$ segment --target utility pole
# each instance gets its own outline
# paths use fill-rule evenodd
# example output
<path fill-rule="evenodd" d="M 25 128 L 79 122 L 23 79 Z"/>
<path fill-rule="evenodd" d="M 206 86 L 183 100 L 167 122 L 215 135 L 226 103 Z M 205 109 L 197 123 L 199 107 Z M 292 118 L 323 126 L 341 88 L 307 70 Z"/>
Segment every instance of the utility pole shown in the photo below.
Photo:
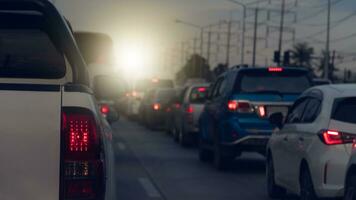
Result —
<path fill-rule="evenodd" d="M 230 13 L 230 18 L 228 22 L 227 23 L 228 29 L 227 36 L 226 57 L 226 64 L 227 68 L 229 66 L 230 58 L 230 54 L 231 42 L 232 26 L 232 13 Z"/>
<path fill-rule="evenodd" d="M 244 64 L 244 60 L 245 48 L 245 41 L 246 25 L 246 10 L 247 10 L 246 6 L 243 6 L 243 15 L 242 24 L 243 22 L 242 27 L 242 36 L 241 51 L 241 64 Z"/>
<path fill-rule="evenodd" d="M 203 56 L 203 51 L 204 45 L 203 47 L 204 43 L 204 28 L 202 27 L 200 31 L 200 55 Z"/>
<path fill-rule="evenodd" d="M 212 33 L 210 29 L 209 28 L 208 37 L 208 42 L 207 46 L 208 44 L 207 49 L 207 64 L 209 65 L 210 64 L 210 60 L 211 48 L 211 39 Z"/>
<path fill-rule="evenodd" d="M 198 39 L 195 37 L 193 40 L 193 55 L 195 55 L 196 54 L 197 42 Z"/>
<path fill-rule="evenodd" d="M 258 14 L 259 10 L 256 6 L 255 11 L 255 16 L 254 31 L 253 47 L 252 65 L 252 67 L 255 67 L 256 61 L 256 55 L 257 39 L 257 34 L 258 18 Z"/>
<path fill-rule="evenodd" d="M 326 55 L 324 67 L 324 77 L 325 79 L 329 79 L 329 72 L 330 54 L 330 26 L 331 8 L 331 0 L 328 0 L 328 4 L 327 21 L 327 31 L 326 48 Z"/>
<path fill-rule="evenodd" d="M 185 58 L 185 44 L 183 41 L 181 44 L 181 67 L 183 67 L 186 61 Z"/>
<path fill-rule="evenodd" d="M 283 39 L 284 23 L 285 7 L 285 0 L 282 0 L 281 14 L 280 27 L 279 43 L 279 48 L 278 50 L 280 55 L 282 55 L 282 47 Z M 279 61 L 278 65 L 282 64 L 281 63 L 280 58 Z M 330 0 L 329 1 L 330 3 Z"/>

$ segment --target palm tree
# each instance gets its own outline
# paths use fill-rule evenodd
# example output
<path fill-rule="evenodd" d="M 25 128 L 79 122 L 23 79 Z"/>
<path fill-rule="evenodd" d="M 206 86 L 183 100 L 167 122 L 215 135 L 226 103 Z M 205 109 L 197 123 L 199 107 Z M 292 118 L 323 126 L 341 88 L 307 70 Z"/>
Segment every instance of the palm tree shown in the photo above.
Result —
<path fill-rule="evenodd" d="M 322 77 L 324 77 L 325 62 L 327 55 L 325 50 L 323 50 L 321 54 L 321 57 L 319 58 L 318 69 L 319 72 L 322 72 Z M 335 65 L 331 62 L 329 62 L 328 78 L 332 81 L 335 81 L 337 78 L 335 74 L 338 70 Z"/>
<path fill-rule="evenodd" d="M 291 51 L 291 66 L 298 67 L 302 67 L 310 69 L 312 69 L 313 57 L 314 53 L 314 49 L 312 47 L 311 48 L 307 42 L 302 42 L 304 43 L 298 43 L 294 45 L 292 50 Z"/>

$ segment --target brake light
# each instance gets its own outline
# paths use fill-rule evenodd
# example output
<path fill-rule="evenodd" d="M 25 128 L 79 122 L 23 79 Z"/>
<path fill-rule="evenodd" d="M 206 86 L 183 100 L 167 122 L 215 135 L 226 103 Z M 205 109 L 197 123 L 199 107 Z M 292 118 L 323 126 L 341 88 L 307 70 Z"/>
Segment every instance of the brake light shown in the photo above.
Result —
<path fill-rule="evenodd" d="M 324 131 L 322 134 L 324 143 L 328 145 L 332 145 L 341 144 L 343 143 L 341 133 L 340 133 L 336 131 L 331 131 L 327 130 L 329 131 Z"/>
<path fill-rule="evenodd" d="M 190 114 L 194 112 L 194 109 L 192 105 L 188 105 L 187 109 L 186 110 L 187 113 Z"/>
<path fill-rule="evenodd" d="M 235 100 L 232 100 L 228 101 L 228 110 L 231 111 L 245 113 L 249 113 L 253 112 L 253 108 L 252 108 L 250 103 L 247 101 Z"/>
<path fill-rule="evenodd" d="M 152 108 L 153 106 L 153 110 L 157 111 L 161 109 L 161 105 L 158 103 L 154 103 L 156 104 L 153 104 Z"/>
<path fill-rule="evenodd" d="M 80 108 L 64 108 L 62 113 L 61 154 L 61 181 L 60 185 L 61 189 L 61 200 L 74 199 L 81 199 L 85 200 L 102 198 L 104 189 L 105 182 L 104 179 L 103 162 L 100 155 L 101 153 L 101 146 L 99 132 L 96 121 L 91 111 Z"/>
<path fill-rule="evenodd" d="M 176 109 L 179 109 L 181 105 L 178 103 L 176 103 L 175 106 Z"/>
<path fill-rule="evenodd" d="M 283 70 L 283 68 L 279 67 L 269 67 L 268 70 L 270 72 L 282 72 Z"/>
<path fill-rule="evenodd" d="M 206 92 L 206 88 L 204 87 L 200 87 L 199 89 L 198 87 L 198 92 L 202 92 L 200 93 Z"/>
<path fill-rule="evenodd" d="M 102 106 L 101 104 L 100 110 L 102 114 L 106 115 L 110 112 L 110 108 L 107 104 L 103 104 Z"/>
<path fill-rule="evenodd" d="M 331 130 L 323 130 L 325 131 L 320 131 L 320 134 L 319 134 L 322 141 L 324 143 L 328 145 L 332 145 L 345 144 L 354 143 L 356 138 L 356 134 L 345 133 L 337 131 Z M 354 149 L 354 144 L 353 147 Z"/>

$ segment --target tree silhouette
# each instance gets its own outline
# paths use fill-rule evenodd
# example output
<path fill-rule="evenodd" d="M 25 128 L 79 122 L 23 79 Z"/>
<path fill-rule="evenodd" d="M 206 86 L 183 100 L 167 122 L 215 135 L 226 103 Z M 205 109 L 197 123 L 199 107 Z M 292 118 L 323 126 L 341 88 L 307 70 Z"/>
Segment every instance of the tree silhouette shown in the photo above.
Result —
<path fill-rule="evenodd" d="M 312 69 L 313 63 L 314 48 L 310 47 L 308 43 L 304 42 L 302 43 L 298 43 L 294 45 L 292 50 L 291 51 L 291 66 L 296 67 L 303 67 L 308 69 Z"/>

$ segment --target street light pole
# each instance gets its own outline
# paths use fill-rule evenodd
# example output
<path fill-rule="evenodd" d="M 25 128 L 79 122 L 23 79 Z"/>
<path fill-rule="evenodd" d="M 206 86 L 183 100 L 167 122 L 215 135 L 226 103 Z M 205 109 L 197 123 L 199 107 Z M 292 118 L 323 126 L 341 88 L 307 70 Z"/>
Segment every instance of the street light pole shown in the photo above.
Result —
<path fill-rule="evenodd" d="M 329 72 L 330 54 L 330 27 L 331 9 L 331 0 L 328 0 L 328 5 L 327 22 L 327 31 L 326 48 L 326 52 L 324 68 L 324 77 L 325 79 L 329 79 Z"/>
<path fill-rule="evenodd" d="M 227 23 L 228 29 L 227 36 L 226 57 L 226 65 L 228 68 L 230 60 L 230 55 L 231 41 L 232 25 L 232 13 L 230 13 L 230 18 L 228 22 Z"/>
<path fill-rule="evenodd" d="M 279 47 L 278 51 L 281 56 L 282 53 L 282 47 L 283 39 L 284 23 L 285 7 L 285 0 L 282 0 L 281 13 L 280 29 L 279 42 Z M 280 58 L 279 61 L 278 65 L 282 64 L 281 63 Z"/>
<path fill-rule="evenodd" d="M 255 16 L 254 31 L 253 47 L 252 65 L 252 67 L 255 67 L 256 61 L 256 55 L 257 39 L 257 34 L 258 18 L 258 14 L 259 10 L 256 6 L 255 11 Z"/>

